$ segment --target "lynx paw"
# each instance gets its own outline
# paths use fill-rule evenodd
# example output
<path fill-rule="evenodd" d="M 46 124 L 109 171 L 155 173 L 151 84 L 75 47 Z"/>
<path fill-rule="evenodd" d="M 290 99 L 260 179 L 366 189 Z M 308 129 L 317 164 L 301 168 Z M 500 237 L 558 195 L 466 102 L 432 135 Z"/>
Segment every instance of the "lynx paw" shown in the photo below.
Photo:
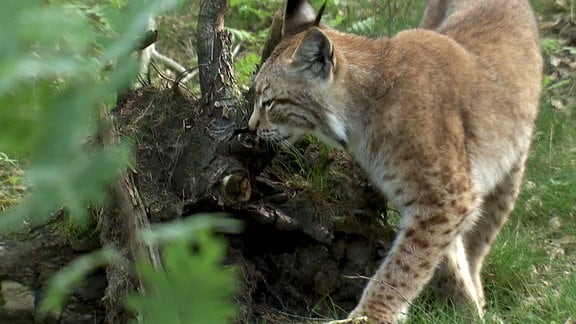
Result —
<path fill-rule="evenodd" d="M 389 317 L 385 314 L 381 314 L 370 312 L 365 309 L 361 309 L 358 305 L 348 316 L 348 320 L 351 322 L 342 322 L 345 323 L 389 323 L 387 324 L 394 323 L 403 323 L 403 321 L 399 321 L 399 319 L 393 319 Z"/>

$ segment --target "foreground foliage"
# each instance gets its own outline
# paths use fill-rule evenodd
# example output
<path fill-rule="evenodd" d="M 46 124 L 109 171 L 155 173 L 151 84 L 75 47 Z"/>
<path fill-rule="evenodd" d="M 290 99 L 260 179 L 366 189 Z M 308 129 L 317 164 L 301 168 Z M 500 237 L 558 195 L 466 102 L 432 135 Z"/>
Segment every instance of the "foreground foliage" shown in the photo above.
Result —
<path fill-rule="evenodd" d="M 100 205 L 106 201 L 107 185 L 125 168 L 130 159 L 130 148 L 124 143 L 107 145 L 104 149 L 95 145 L 100 113 L 115 106 L 117 94 L 135 80 L 138 65 L 132 55 L 152 16 L 178 4 L 178 0 L 153 1 L 149 0 L 25 0 L 0 2 L 0 41 L 3 49 L 0 53 L 0 130 L 0 231 L 3 235 L 44 224 L 58 211 L 63 210 L 75 226 L 83 227 L 88 224 L 87 207 Z M 126 302 L 142 321 L 154 321 L 159 318 L 180 320 L 186 322 L 202 320 L 221 322 L 231 319 L 236 311 L 228 299 L 235 292 L 234 273 L 220 265 L 224 245 L 207 233 L 206 225 L 199 228 L 193 224 L 183 227 L 187 234 L 199 232 L 195 253 L 189 245 L 190 238 L 174 241 L 164 247 L 164 268 L 155 268 L 141 259 L 135 267 L 150 290 L 143 296 L 132 295 Z M 119 257 L 110 246 L 74 260 L 51 280 L 42 304 L 42 312 L 58 315 L 71 288 L 81 282 L 87 274 Z M 20 172 L 19 165 L 24 165 L 25 172 Z M 220 224 L 212 222 L 209 227 Z"/>

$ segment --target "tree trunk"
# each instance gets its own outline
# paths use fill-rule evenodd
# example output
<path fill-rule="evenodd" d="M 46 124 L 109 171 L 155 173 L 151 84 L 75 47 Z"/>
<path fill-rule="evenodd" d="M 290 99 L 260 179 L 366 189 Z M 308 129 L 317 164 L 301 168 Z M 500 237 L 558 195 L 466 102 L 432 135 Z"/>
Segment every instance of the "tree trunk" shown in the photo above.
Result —
<path fill-rule="evenodd" d="M 201 2 L 198 22 L 196 39 L 198 58 L 200 73 L 200 84 L 202 96 L 202 103 L 211 108 L 220 110 L 226 102 L 233 103 L 237 96 L 236 84 L 230 48 L 231 48 L 231 41 L 229 33 L 224 28 L 224 16 L 227 10 L 228 5 L 227 0 L 205 0 Z"/>

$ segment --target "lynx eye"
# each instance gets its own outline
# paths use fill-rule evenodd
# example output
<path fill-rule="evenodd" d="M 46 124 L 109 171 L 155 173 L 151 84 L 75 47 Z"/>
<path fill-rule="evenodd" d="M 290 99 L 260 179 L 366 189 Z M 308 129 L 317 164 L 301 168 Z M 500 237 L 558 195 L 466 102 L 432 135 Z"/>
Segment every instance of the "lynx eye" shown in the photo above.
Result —
<path fill-rule="evenodd" d="M 273 106 L 274 100 L 275 99 L 272 99 L 262 102 L 262 106 L 268 110 Z"/>

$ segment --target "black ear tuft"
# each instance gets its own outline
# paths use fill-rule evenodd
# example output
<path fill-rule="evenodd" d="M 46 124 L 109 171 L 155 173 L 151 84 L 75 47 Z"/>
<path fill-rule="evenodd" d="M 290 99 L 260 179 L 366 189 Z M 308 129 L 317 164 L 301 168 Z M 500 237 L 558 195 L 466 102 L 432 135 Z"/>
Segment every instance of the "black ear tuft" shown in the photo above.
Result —
<path fill-rule="evenodd" d="M 325 33 L 318 28 L 314 27 L 308 31 L 295 53 L 293 59 L 293 63 L 300 68 L 310 71 L 315 77 L 326 78 L 329 76 L 335 64 L 334 59 L 332 42 Z"/>
<path fill-rule="evenodd" d="M 315 19 L 314 24 L 314 26 L 319 26 L 321 20 L 323 15 L 323 13 L 325 9 L 327 4 L 327 0 L 325 0 L 318 12 Z"/>
<path fill-rule="evenodd" d="M 314 23 L 316 18 L 316 14 L 314 9 L 308 0 L 288 0 L 285 11 L 283 30 L 283 37 L 285 38 L 290 37 L 305 30 L 310 27 Z"/>

